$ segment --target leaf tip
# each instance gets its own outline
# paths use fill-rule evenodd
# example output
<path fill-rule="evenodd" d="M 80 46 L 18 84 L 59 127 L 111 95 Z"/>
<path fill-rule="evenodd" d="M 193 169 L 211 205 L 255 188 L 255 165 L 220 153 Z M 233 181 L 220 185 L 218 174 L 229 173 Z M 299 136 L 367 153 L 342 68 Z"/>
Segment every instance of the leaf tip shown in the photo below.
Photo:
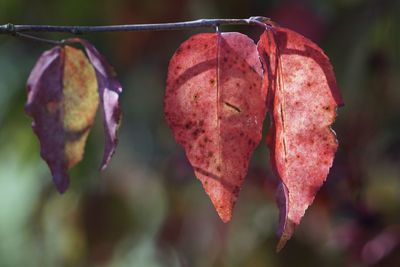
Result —
<path fill-rule="evenodd" d="M 226 223 L 227 223 L 231 220 L 232 216 L 232 211 L 235 203 L 234 202 L 234 201 L 229 200 L 227 201 L 223 199 L 218 199 L 220 200 L 215 201 L 211 195 L 211 199 L 213 203 L 218 215 L 223 222 Z"/>
<path fill-rule="evenodd" d="M 224 223 L 226 223 L 230 222 L 231 218 L 232 218 L 232 214 L 231 211 L 223 211 L 217 210 L 219 216 Z"/>
<path fill-rule="evenodd" d="M 53 177 L 53 181 L 57 190 L 60 194 L 62 194 L 68 189 L 69 185 L 69 178 L 67 175 L 59 174 L 55 174 Z"/>
<path fill-rule="evenodd" d="M 296 224 L 288 217 L 289 207 L 289 194 L 288 189 L 282 181 L 277 188 L 276 199 L 278 205 L 279 211 L 279 228 L 277 232 L 279 239 L 276 249 L 276 252 L 279 253 L 285 246 L 288 240 L 290 239 L 294 232 Z"/>
<path fill-rule="evenodd" d="M 289 220 L 286 223 L 282 233 L 281 234 L 278 243 L 276 247 L 276 252 L 279 253 L 285 246 L 287 242 L 292 236 L 294 232 L 296 224 L 293 221 Z"/>
<path fill-rule="evenodd" d="M 105 171 L 105 170 L 108 166 L 109 162 L 115 151 L 115 149 L 111 152 L 107 152 L 107 149 L 104 153 L 102 162 L 100 166 L 100 171 Z"/>
<path fill-rule="evenodd" d="M 232 216 L 232 212 L 235 204 L 236 198 L 236 196 L 230 192 L 229 191 L 225 191 L 224 186 L 219 183 L 216 184 L 210 187 L 210 183 L 203 183 L 203 186 L 211 201 L 217 213 L 220 218 L 224 223 L 228 223 L 231 220 Z M 224 193 L 221 193 L 221 189 L 222 191 Z"/>

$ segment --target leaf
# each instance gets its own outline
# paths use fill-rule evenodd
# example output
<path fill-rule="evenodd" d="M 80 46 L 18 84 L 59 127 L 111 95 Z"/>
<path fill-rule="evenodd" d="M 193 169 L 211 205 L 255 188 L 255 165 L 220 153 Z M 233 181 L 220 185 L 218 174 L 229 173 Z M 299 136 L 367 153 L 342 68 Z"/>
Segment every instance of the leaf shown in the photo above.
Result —
<path fill-rule="evenodd" d="M 288 239 L 292 236 L 295 226 L 299 224 L 302 217 L 326 178 L 333 161 L 337 146 L 337 141 L 334 133 L 330 127 L 335 119 L 337 106 L 343 104 L 329 59 L 318 46 L 306 38 L 295 32 L 281 27 L 269 26 L 262 35 L 258 44 L 258 48 L 261 60 L 265 70 L 264 79 L 271 82 L 264 84 L 268 87 L 268 105 L 271 112 L 271 119 L 272 123 L 267 138 L 267 143 L 270 148 L 271 161 L 281 181 L 277 194 L 277 199 L 280 212 L 280 224 L 278 232 L 280 239 L 277 247 L 278 251 L 283 248 Z"/>
<path fill-rule="evenodd" d="M 202 182 L 204 188 L 210 198 L 222 220 L 227 223 L 231 218 L 232 210 L 247 171 L 250 157 L 254 149 L 260 141 L 262 126 L 265 115 L 265 92 L 261 91 L 262 71 L 255 43 L 245 35 L 238 33 L 203 33 L 192 37 L 181 45 L 173 56 L 169 65 L 166 90 L 164 102 L 165 106 L 165 116 L 177 142 L 182 145 L 198 179 Z"/>
<path fill-rule="evenodd" d="M 61 194 L 67 189 L 69 182 L 68 170 L 82 159 L 86 140 L 94 119 L 98 104 L 97 82 L 94 70 L 82 51 L 66 46 L 65 48 L 57 47 L 43 53 L 33 69 L 27 82 L 28 98 L 26 105 L 26 111 L 33 119 L 32 128 L 39 138 L 41 149 L 41 156 L 47 163 L 51 171 L 55 185 Z"/>
<path fill-rule="evenodd" d="M 111 65 L 107 61 L 104 56 L 100 54 L 94 46 L 85 40 L 77 38 L 67 39 L 67 43 L 79 43 L 83 45 L 91 63 L 94 67 L 96 74 L 101 104 L 103 112 L 103 121 L 105 133 L 105 146 L 103 158 L 101 166 L 101 170 L 104 170 L 107 166 L 111 158 L 115 151 L 118 142 L 117 133 L 121 120 L 122 116 L 119 103 L 119 96 L 122 92 L 122 87 L 116 76 L 116 73 Z"/>

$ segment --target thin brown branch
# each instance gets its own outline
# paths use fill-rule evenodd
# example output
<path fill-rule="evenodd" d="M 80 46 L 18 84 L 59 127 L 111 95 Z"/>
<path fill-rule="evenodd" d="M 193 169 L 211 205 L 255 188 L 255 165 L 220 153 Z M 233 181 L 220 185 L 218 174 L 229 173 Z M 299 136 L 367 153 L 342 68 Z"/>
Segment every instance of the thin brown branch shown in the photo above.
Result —
<path fill-rule="evenodd" d="M 16 35 L 17 33 L 28 32 L 61 32 L 75 34 L 81 34 L 91 32 L 100 32 L 143 31 L 157 31 L 180 30 L 192 28 L 199 28 L 214 27 L 214 28 L 225 25 L 255 25 L 265 27 L 264 23 L 270 19 L 263 17 L 251 17 L 248 19 L 202 19 L 191 21 L 168 23 L 144 24 L 113 25 L 99 26 L 66 26 L 44 25 L 15 25 L 10 23 L 2 25 L 0 25 L 0 34 L 5 34 Z"/>

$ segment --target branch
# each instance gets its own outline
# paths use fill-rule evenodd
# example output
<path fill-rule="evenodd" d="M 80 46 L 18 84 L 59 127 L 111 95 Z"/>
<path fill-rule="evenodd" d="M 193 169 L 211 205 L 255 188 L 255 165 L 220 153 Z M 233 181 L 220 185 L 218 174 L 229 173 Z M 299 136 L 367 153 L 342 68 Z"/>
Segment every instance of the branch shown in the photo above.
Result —
<path fill-rule="evenodd" d="M 203 19 L 191 21 L 168 23 L 146 24 L 111 25 L 105 26 L 66 26 L 44 25 L 16 25 L 9 23 L 0 26 L 0 34 L 16 35 L 22 32 L 62 32 L 74 34 L 79 34 L 91 32 L 139 31 L 157 31 L 180 30 L 192 28 L 199 28 L 212 27 L 216 28 L 223 25 L 257 25 L 265 28 L 265 22 L 270 20 L 267 18 L 258 16 L 256 17 L 251 17 L 248 19 Z"/>

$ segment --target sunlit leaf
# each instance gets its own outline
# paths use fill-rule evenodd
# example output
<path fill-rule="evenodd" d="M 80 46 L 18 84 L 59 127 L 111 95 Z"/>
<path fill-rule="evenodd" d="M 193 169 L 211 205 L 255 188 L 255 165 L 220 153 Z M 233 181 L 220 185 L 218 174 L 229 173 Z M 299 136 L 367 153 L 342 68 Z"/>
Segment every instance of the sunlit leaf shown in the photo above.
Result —
<path fill-rule="evenodd" d="M 273 26 L 263 33 L 258 44 L 258 48 L 265 71 L 264 79 L 271 82 L 264 84 L 268 87 L 268 103 L 271 114 L 272 124 L 268 133 L 267 141 L 271 151 L 271 162 L 281 180 L 277 195 L 280 212 L 280 222 L 278 251 L 282 248 L 293 233 L 295 226 L 298 225 L 307 208 L 312 202 L 317 192 L 325 180 L 332 164 L 337 147 L 336 137 L 330 127 L 335 119 L 337 106 L 343 103 L 337 87 L 332 67 L 326 55 L 317 45 L 299 34 L 287 29 Z"/>
<path fill-rule="evenodd" d="M 165 115 L 168 123 L 171 128 L 178 143 L 182 145 L 198 179 L 202 182 L 204 189 L 210 197 L 219 215 L 224 222 L 229 221 L 232 215 L 232 210 L 247 172 L 250 157 L 261 138 L 261 131 L 265 113 L 265 92 L 261 91 L 262 71 L 255 43 L 245 35 L 238 33 L 206 33 L 193 36 L 180 46 L 170 61 L 165 98 Z"/>

